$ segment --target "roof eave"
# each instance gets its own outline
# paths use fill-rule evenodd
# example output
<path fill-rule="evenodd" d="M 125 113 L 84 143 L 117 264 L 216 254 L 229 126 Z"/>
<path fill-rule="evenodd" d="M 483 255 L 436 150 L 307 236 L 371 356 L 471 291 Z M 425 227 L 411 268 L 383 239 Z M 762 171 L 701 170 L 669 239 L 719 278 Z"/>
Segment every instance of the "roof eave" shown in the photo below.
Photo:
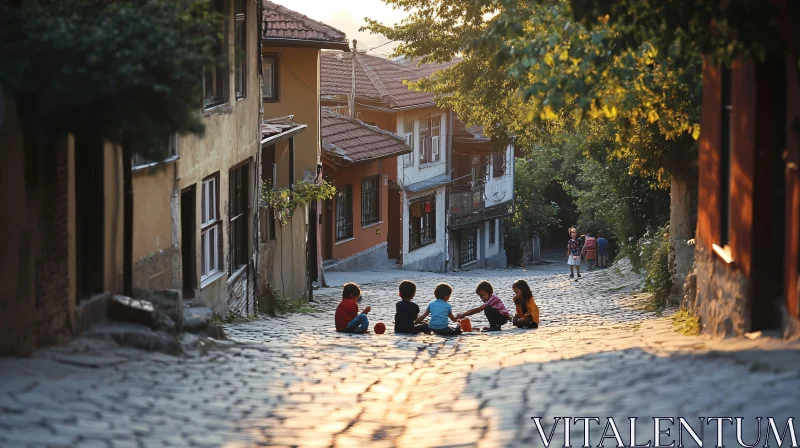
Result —
<path fill-rule="evenodd" d="M 348 41 L 342 42 L 336 42 L 311 39 L 271 38 L 267 37 L 262 39 L 262 43 L 266 46 L 287 47 L 300 47 L 326 49 L 341 50 L 347 52 L 351 51 L 350 50 Z"/>

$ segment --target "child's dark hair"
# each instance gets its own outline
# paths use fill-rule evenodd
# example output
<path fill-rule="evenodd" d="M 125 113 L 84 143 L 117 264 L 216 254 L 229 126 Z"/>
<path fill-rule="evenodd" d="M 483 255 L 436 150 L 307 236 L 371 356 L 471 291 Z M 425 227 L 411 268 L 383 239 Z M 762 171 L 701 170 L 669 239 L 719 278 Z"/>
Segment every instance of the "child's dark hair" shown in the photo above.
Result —
<path fill-rule="evenodd" d="M 519 279 L 512 286 L 512 288 L 518 288 L 521 292 L 523 298 L 527 299 L 533 297 L 533 295 L 529 286 L 525 280 Z"/>
<path fill-rule="evenodd" d="M 603 235 L 603 231 L 599 231 L 597 232 L 598 238 L 603 238 L 604 234 Z"/>
<path fill-rule="evenodd" d="M 434 296 L 438 299 L 443 299 L 451 295 L 453 290 L 451 286 L 445 283 L 441 283 L 436 286 L 434 292 Z"/>
<path fill-rule="evenodd" d="M 415 296 L 416 290 L 416 285 L 413 281 L 405 280 L 400 283 L 399 288 L 399 293 L 401 298 L 405 299 L 409 299 Z"/>
<path fill-rule="evenodd" d="M 483 291 L 489 294 L 489 295 L 493 294 L 493 287 L 488 281 L 484 280 L 480 282 L 479 282 L 476 288 L 476 294 L 477 294 L 481 291 Z"/>
<path fill-rule="evenodd" d="M 345 298 L 357 297 L 361 295 L 360 287 L 356 283 L 351 282 L 344 285 L 342 292 L 342 297 Z"/>

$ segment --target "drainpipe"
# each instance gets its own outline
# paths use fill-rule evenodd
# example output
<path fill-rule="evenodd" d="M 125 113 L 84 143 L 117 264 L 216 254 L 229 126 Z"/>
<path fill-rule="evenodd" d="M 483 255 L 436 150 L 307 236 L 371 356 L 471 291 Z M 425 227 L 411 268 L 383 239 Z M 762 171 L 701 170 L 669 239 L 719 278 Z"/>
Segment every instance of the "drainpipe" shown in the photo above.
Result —
<path fill-rule="evenodd" d="M 132 250 L 133 228 L 133 199 L 132 176 L 132 149 L 129 141 L 123 141 L 122 147 L 123 189 L 123 294 L 130 297 L 133 297 L 132 278 Z"/>
<path fill-rule="evenodd" d="M 450 183 L 452 176 L 451 168 L 452 164 L 452 155 L 453 114 L 452 108 L 450 109 L 448 114 L 446 152 L 446 172 L 448 177 L 448 181 L 445 185 L 445 267 L 445 272 L 449 272 L 450 264 L 450 253 L 449 248 L 450 238 L 449 219 L 450 221 L 449 204 Z"/>

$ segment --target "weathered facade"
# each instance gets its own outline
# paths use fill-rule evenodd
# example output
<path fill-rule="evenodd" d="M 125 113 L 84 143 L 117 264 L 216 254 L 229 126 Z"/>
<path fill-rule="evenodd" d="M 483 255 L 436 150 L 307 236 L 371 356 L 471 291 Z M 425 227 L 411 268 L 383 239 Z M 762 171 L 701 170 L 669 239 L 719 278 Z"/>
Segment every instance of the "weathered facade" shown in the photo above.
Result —
<path fill-rule="evenodd" d="M 157 163 L 134 159 L 134 287 L 145 289 L 181 289 L 185 299 L 193 300 L 195 304 L 210 307 L 219 315 L 248 315 L 255 311 L 258 248 L 257 244 L 259 211 L 258 177 L 261 140 L 258 11 L 258 2 L 251 0 L 229 0 L 220 3 L 228 36 L 221 51 L 228 56 L 229 66 L 206 71 L 204 116 L 206 129 L 204 137 L 178 136 L 170 143 L 171 157 Z"/>
<path fill-rule="evenodd" d="M 123 271 L 122 205 L 122 165 L 120 148 L 110 143 L 66 135 L 56 141 L 44 143 L 23 132 L 17 117 L 15 104 L 10 101 L 0 105 L 0 181 L 3 203 L 13 210 L 0 225 L 6 238 L 0 254 L 2 259 L 0 276 L 0 354 L 26 355 L 40 346 L 65 343 L 94 321 L 104 317 L 104 303 L 113 294 L 121 292 Z"/>
<path fill-rule="evenodd" d="M 387 245 L 389 257 L 400 261 L 403 269 L 444 272 L 454 269 L 477 267 L 506 267 L 506 258 L 502 243 L 504 217 L 509 215 L 513 197 L 513 151 L 509 148 L 494 148 L 478 129 L 476 134 L 471 134 L 451 111 L 437 108 L 432 94 L 410 90 L 402 81 L 414 81 L 457 63 L 416 65 L 418 61 L 405 60 L 394 61 L 358 52 L 354 68 L 350 55 L 339 53 L 324 53 L 322 61 L 322 99 L 324 105 L 347 111 L 352 88 L 354 70 L 356 87 L 355 108 L 357 117 L 366 123 L 401 136 L 412 149 L 411 153 L 398 157 L 392 167 L 384 166 L 388 176 L 389 230 Z M 488 159 L 490 168 L 474 179 L 457 178 L 457 161 L 468 158 L 465 152 L 454 154 L 454 147 L 479 149 L 482 164 Z M 461 200 L 465 184 L 476 199 L 476 207 L 454 209 L 451 199 Z M 509 166 L 493 177 L 492 165 L 495 153 L 499 155 L 497 166 Z"/>
<path fill-rule="evenodd" d="M 697 295 L 694 305 L 701 319 L 703 331 L 712 335 L 738 335 L 759 330 L 782 329 L 786 335 L 799 335 L 797 321 L 800 316 L 800 292 L 797 287 L 800 270 L 800 137 L 800 75 L 795 64 L 800 54 L 800 42 L 788 18 L 792 14 L 786 14 L 778 20 L 787 43 L 785 54 L 773 57 L 762 63 L 738 61 L 730 68 L 715 66 L 706 60 L 703 76 L 703 116 L 699 160 L 699 202 L 696 247 Z M 777 1 L 781 8 L 798 8 L 793 2 Z"/>
<path fill-rule="evenodd" d="M 366 124 L 358 120 L 323 108 L 321 120 L 324 177 L 337 188 L 336 196 L 324 204 L 323 210 L 331 210 L 323 215 L 327 218 L 322 224 L 323 258 L 327 260 L 325 267 L 326 271 L 374 269 L 389 265 L 387 241 L 389 220 L 388 189 L 389 176 L 384 168 L 395 163 L 398 157 L 411 152 L 411 148 L 397 135 Z"/>
<path fill-rule="evenodd" d="M 279 5 L 264 0 L 264 18 L 265 24 L 262 53 L 263 81 L 262 95 L 264 120 L 266 124 L 292 126 L 281 133 L 269 134 L 262 142 L 262 159 L 274 166 L 263 172 L 262 181 L 274 188 L 290 188 L 297 182 L 321 179 L 322 166 L 320 155 L 320 49 L 349 49 L 344 33 Z M 272 271 L 269 275 L 269 287 L 293 298 L 311 299 L 313 282 L 321 282 L 322 243 L 320 237 L 320 204 L 313 204 L 296 211 L 284 224 L 269 218 L 274 225 L 274 248 L 271 252 Z"/>

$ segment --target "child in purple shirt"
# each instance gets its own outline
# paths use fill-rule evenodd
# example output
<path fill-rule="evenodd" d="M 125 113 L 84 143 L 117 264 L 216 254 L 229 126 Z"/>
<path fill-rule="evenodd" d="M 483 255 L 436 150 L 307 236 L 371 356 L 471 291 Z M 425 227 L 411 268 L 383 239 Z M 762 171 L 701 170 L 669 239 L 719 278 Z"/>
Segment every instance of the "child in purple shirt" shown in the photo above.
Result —
<path fill-rule="evenodd" d="M 457 318 L 461 319 L 467 316 L 483 311 L 490 324 L 489 327 L 484 328 L 484 331 L 500 331 L 502 326 L 510 321 L 510 314 L 500 298 L 493 292 L 493 287 L 489 282 L 484 280 L 479 283 L 476 288 L 476 293 L 484 303 L 478 307 L 472 309 L 458 315 Z"/>

